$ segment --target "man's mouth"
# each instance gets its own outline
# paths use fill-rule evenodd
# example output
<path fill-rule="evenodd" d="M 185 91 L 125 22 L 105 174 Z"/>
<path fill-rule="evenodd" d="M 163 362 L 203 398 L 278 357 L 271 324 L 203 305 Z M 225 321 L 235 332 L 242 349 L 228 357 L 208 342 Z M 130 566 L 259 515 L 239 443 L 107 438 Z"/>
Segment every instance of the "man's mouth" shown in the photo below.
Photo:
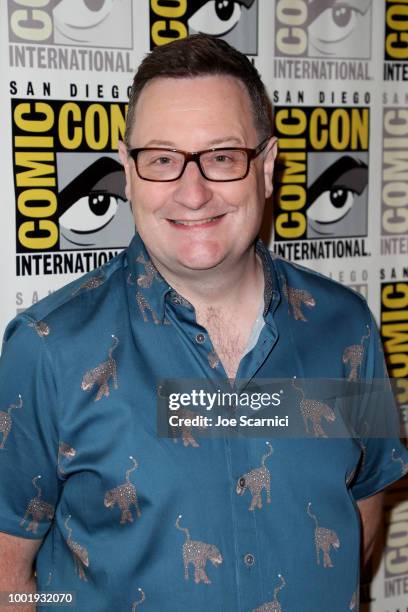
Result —
<path fill-rule="evenodd" d="M 168 219 L 168 221 L 175 225 L 192 227 L 195 226 L 200 226 L 207 225 L 211 223 L 220 219 L 225 216 L 225 213 L 218 215 L 198 220 L 182 220 Z"/>

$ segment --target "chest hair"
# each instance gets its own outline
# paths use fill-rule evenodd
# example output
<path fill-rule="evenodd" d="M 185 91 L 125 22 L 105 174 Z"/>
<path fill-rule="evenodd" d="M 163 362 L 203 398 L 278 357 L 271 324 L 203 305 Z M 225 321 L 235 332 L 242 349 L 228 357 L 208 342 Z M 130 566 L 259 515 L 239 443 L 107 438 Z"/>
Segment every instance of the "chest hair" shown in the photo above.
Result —
<path fill-rule="evenodd" d="M 213 306 L 209 306 L 203 310 L 198 318 L 201 325 L 205 327 L 209 334 L 215 350 L 229 378 L 234 378 L 238 369 L 239 363 L 246 348 L 252 325 L 252 321 L 241 324 L 239 320 L 230 313 L 226 314 Z"/>

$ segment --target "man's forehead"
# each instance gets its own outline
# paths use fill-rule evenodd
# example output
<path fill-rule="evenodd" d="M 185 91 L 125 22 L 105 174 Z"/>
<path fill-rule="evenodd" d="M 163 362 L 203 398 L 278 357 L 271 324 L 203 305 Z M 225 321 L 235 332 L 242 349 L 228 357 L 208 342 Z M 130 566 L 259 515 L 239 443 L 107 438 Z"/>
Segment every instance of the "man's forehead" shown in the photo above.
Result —
<path fill-rule="evenodd" d="M 178 78 L 170 77 L 157 77 L 148 82 L 142 90 L 135 109 L 135 116 L 142 108 L 147 113 L 157 107 L 169 112 L 176 111 L 194 111 L 201 112 L 206 110 L 208 105 L 212 103 L 221 103 L 223 107 L 227 102 L 230 107 L 234 105 L 245 106 L 251 103 L 247 89 L 241 80 L 233 76 L 221 74 L 219 75 L 204 75 Z M 228 100 L 223 97 L 226 93 L 228 89 Z"/>
<path fill-rule="evenodd" d="M 160 77 L 151 80 L 142 91 L 135 107 L 132 131 L 139 144 L 158 138 L 173 141 L 181 139 L 185 140 L 193 127 L 198 140 L 204 145 L 211 139 L 226 134 L 238 137 L 244 142 L 254 128 L 251 100 L 244 84 L 237 78 L 227 75 L 202 75 L 195 77 L 172 78 Z"/>

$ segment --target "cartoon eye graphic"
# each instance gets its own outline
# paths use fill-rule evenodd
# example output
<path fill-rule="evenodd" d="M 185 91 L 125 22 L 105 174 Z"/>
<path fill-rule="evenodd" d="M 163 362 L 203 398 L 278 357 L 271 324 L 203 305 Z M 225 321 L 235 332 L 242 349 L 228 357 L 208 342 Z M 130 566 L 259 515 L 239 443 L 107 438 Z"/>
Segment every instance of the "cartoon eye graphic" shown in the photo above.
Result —
<path fill-rule="evenodd" d="M 123 169 L 119 162 L 109 157 L 100 157 L 69 183 L 59 194 L 58 203 L 60 213 L 59 222 L 62 236 L 76 245 L 71 235 L 92 234 L 99 232 L 113 221 L 121 205 L 125 202 Z"/>
<path fill-rule="evenodd" d="M 322 193 L 314 202 L 312 206 L 308 210 L 307 217 L 320 223 L 330 223 L 337 222 L 349 212 L 354 202 L 355 194 L 352 190 L 342 187 L 335 187 Z"/>
<path fill-rule="evenodd" d="M 368 183 L 368 168 L 365 163 L 348 156 L 343 156 L 323 172 L 314 182 L 308 190 L 310 205 L 306 214 L 309 222 L 317 233 L 327 234 L 331 232 L 330 224 L 337 223 L 347 216 L 359 195 L 361 195 Z"/>
<path fill-rule="evenodd" d="M 189 28 L 197 32 L 218 36 L 223 36 L 232 30 L 240 20 L 242 10 L 241 6 L 248 8 L 253 4 L 254 0 L 206 0 L 203 2 L 198 1 L 188 20 Z"/>
<path fill-rule="evenodd" d="M 356 10 L 346 6 L 327 8 L 314 21 L 309 27 L 309 35 L 315 39 L 320 40 L 325 43 L 330 42 L 337 42 L 347 37 L 354 28 L 357 22 Z"/>
<path fill-rule="evenodd" d="M 118 205 L 118 198 L 111 194 L 97 191 L 91 192 L 87 195 L 82 197 L 72 204 L 70 208 L 60 217 L 60 225 L 77 234 L 97 232 L 110 223 L 117 211 Z"/>
<path fill-rule="evenodd" d="M 340 44 L 346 39 L 352 36 L 353 32 L 358 31 L 361 22 L 371 5 L 371 0 L 351 0 L 344 2 L 333 0 L 331 8 L 323 7 L 320 2 L 312 3 L 310 7 L 308 16 L 309 26 L 308 30 L 310 43 L 318 51 L 326 55 L 334 55 L 336 52 L 335 45 Z M 329 49 L 332 44 L 333 48 Z"/>
<path fill-rule="evenodd" d="M 56 27 L 66 36 L 68 36 L 67 31 L 69 28 L 81 30 L 97 27 L 102 22 L 111 14 L 114 0 L 62 0 L 55 8 L 53 12 L 54 20 Z M 78 37 L 82 40 L 82 34 Z"/>

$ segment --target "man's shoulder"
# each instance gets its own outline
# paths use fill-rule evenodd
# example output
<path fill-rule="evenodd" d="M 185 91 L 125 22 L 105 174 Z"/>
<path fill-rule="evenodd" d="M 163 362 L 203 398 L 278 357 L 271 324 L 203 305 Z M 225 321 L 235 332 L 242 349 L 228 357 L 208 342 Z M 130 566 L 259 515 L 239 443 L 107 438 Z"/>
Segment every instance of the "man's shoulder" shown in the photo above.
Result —
<path fill-rule="evenodd" d="M 5 341 L 22 324 L 32 327 L 37 331 L 38 335 L 44 337 L 48 336 L 50 329 L 63 329 L 67 332 L 79 327 L 96 315 L 103 316 L 115 302 L 118 291 L 123 291 L 124 268 L 126 264 L 126 251 L 123 251 L 103 265 L 62 287 L 36 303 L 12 320 L 7 327 L 5 334 Z"/>
<path fill-rule="evenodd" d="M 369 315 L 369 311 L 365 298 L 358 292 L 316 271 L 301 265 L 294 263 L 275 255 L 271 252 L 272 258 L 281 292 L 287 298 L 293 299 L 297 297 L 312 300 L 315 305 L 319 304 L 319 311 L 324 309 L 333 316 L 337 313 L 343 317 L 348 315 L 356 317 L 360 315 L 365 321 Z"/>

